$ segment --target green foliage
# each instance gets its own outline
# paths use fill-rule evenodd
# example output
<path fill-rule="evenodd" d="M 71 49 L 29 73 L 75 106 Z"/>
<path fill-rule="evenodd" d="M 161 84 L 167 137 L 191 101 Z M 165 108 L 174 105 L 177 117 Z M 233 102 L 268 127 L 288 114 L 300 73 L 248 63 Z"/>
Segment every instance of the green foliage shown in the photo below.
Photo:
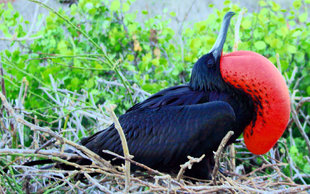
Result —
<path fill-rule="evenodd" d="M 61 9 L 57 12 L 62 15 L 73 24 L 85 32 L 94 42 L 102 47 L 117 63 L 115 64 L 127 79 L 130 85 L 137 85 L 149 93 L 154 93 L 166 87 L 187 82 L 194 62 L 203 54 L 207 53 L 214 43 L 224 14 L 228 11 L 240 12 L 241 8 L 229 1 L 224 2 L 225 7 L 221 10 L 215 8 L 206 20 L 195 23 L 192 27 L 185 28 L 179 35 L 176 31 L 169 27 L 170 19 L 159 15 L 148 19 L 143 23 L 135 22 L 137 13 L 130 13 L 129 9 L 133 0 L 122 1 L 116 0 L 111 1 L 85 0 L 80 0 L 78 5 L 73 4 L 67 12 Z M 21 83 L 24 78 L 29 82 L 28 94 L 25 107 L 38 115 L 45 113 L 51 118 L 41 118 L 47 121 L 57 118 L 52 109 L 50 100 L 40 87 L 47 88 L 52 88 L 50 74 L 61 84 L 61 88 L 73 91 L 85 91 L 93 95 L 94 102 L 98 104 L 107 100 L 118 105 L 118 113 L 122 113 L 126 109 L 133 105 L 129 100 L 128 93 L 124 87 L 116 87 L 114 93 L 102 92 L 103 86 L 98 83 L 99 78 L 112 81 L 116 80 L 121 83 L 120 79 L 102 56 L 96 47 L 79 32 L 55 14 L 51 13 L 45 19 L 46 25 L 39 31 L 32 35 L 32 37 L 40 37 L 29 44 L 24 41 L 14 41 L 14 38 L 21 38 L 27 35 L 27 21 L 8 3 L 4 10 L 4 5 L 0 3 L 0 29 L 4 36 L 12 39 L 12 46 L 19 46 L 12 52 L 7 50 L 0 53 L 1 62 L 6 72 L 4 76 L 8 98 L 13 99 L 18 95 Z M 276 65 L 276 54 L 279 54 L 282 73 L 290 77 L 295 66 L 303 71 L 298 72 L 298 77 L 304 77 L 298 88 L 301 95 L 310 95 L 310 75 L 309 52 L 310 48 L 308 10 L 302 5 L 305 3 L 310 4 L 310 0 L 294 0 L 292 10 L 285 10 L 273 1 L 260 1 L 260 12 L 246 13 L 242 20 L 240 32 L 241 43 L 239 45 L 239 50 L 251 50 L 266 56 Z M 295 147 L 291 147 L 289 151 L 295 161 L 304 173 L 310 173 L 309 167 L 302 151 L 305 146 L 304 140 L 298 139 Z M 223 52 L 231 52 L 234 38 L 234 28 L 230 28 Z M 306 113 L 310 114 L 310 105 L 306 105 Z M 175 17 L 176 13 L 170 12 L 168 17 Z M 142 14 L 148 14 L 147 10 L 141 10 Z M 142 99 L 136 99 L 136 103 Z M 233 27 L 236 19 L 232 23 Z"/>

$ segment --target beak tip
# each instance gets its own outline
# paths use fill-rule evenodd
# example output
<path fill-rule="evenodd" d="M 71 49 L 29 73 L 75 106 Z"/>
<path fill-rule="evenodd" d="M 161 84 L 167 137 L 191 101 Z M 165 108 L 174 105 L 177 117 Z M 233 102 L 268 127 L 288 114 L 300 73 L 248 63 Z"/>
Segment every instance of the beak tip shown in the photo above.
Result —
<path fill-rule="evenodd" d="M 223 47 L 225 42 L 227 33 L 231 18 L 235 15 L 235 13 L 230 11 L 226 13 L 222 22 L 221 28 L 218 36 L 217 39 L 212 48 L 209 52 L 212 52 L 215 57 L 215 58 L 219 58 L 221 56 Z"/>
<path fill-rule="evenodd" d="M 230 18 L 234 16 L 235 14 L 236 13 L 231 11 L 226 13 L 224 18 Z"/>

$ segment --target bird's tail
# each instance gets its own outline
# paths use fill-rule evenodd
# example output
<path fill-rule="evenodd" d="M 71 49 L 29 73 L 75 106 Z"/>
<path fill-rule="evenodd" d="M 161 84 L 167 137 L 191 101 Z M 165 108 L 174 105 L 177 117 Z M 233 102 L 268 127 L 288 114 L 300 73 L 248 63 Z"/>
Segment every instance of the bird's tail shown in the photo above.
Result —
<path fill-rule="evenodd" d="M 50 159 L 46 159 L 44 160 L 37 160 L 26 162 L 22 165 L 27 166 L 34 166 L 41 165 L 52 164 L 54 165 L 45 166 L 40 169 L 48 169 L 54 167 L 56 163 L 54 163 L 56 162 Z"/>

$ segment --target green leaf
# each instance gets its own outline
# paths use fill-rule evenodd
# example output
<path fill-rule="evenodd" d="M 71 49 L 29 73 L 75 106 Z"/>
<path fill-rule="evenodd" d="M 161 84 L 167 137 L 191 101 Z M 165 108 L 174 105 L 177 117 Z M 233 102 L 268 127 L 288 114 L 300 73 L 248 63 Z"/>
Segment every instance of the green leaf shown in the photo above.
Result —
<path fill-rule="evenodd" d="M 85 80 L 86 83 L 85 84 L 86 87 L 89 88 L 89 89 L 94 87 L 95 83 L 94 84 L 94 79 L 93 78 L 91 79 Z"/>
<path fill-rule="evenodd" d="M 127 60 L 129 61 L 133 61 L 135 59 L 134 55 L 130 54 L 127 55 Z"/>
<path fill-rule="evenodd" d="M 280 8 L 281 8 L 279 4 L 278 4 L 273 1 L 271 2 L 272 6 L 272 10 L 276 12 L 280 10 Z"/>
<path fill-rule="evenodd" d="M 197 52 L 198 50 L 201 46 L 201 44 L 202 44 L 200 39 L 199 38 L 196 38 L 192 39 L 192 40 L 190 44 L 190 48 L 191 48 L 193 52 Z"/>
<path fill-rule="evenodd" d="M 120 0 L 115 0 L 111 2 L 110 10 L 113 11 L 118 11 L 120 8 Z"/>
<path fill-rule="evenodd" d="M 250 29 L 252 26 L 252 22 L 249 20 L 243 20 L 241 26 L 245 29 Z"/>
<path fill-rule="evenodd" d="M 293 3 L 293 5 L 295 9 L 299 9 L 300 8 L 302 4 L 301 0 L 295 0 Z"/>
<path fill-rule="evenodd" d="M 259 3 L 260 6 L 263 7 L 267 5 L 267 4 L 264 0 L 260 0 Z"/>
<path fill-rule="evenodd" d="M 283 45 L 282 41 L 279 39 L 275 38 L 271 40 L 270 45 L 272 48 L 277 48 L 278 49 L 282 47 Z"/>
<path fill-rule="evenodd" d="M 288 52 L 293 54 L 297 52 L 297 48 L 296 47 L 292 45 L 289 45 L 286 47 Z"/>
<path fill-rule="evenodd" d="M 172 11 L 169 13 L 171 17 L 176 17 L 176 13 L 173 11 Z"/>
<path fill-rule="evenodd" d="M 308 17 L 308 16 L 307 12 L 306 12 L 302 13 L 302 14 L 298 16 L 299 21 L 303 23 L 303 22 L 307 22 L 306 21 Z"/>
<path fill-rule="evenodd" d="M 71 13 L 69 13 L 73 16 L 77 14 L 78 12 L 78 8 L 76 4 L 72 4 L 70 8 L 71 9 Z"/>
<path fill-rule="evenodd" d="M 126 2 L 124 2 L 122 6 L 122 11 L 125 12 L 129 11 L 130 7 L 130 5 Z"/>
<path fill-rule="evenodd" d="M 151 63 L 155 66 L 158 66 L 159 64 L 159 59 L 152 59 Z"/>
<path fill-rule="evenodd" d="M 232 2 L 229 0 L 225 0 L 224 2 L 224 6 L 225 4 L 226 6 L 230 4 Z"/>
<path fill-rule="evenodd" d="M 9 58 L 11 56 L 11 52 L 7 49 L 4 51 L 7 57 Z"/>
<path fill-rule="evenodd" d="M 77 88 L 79 84 L 80 83 L 79 78 L 75 77 L 71 79 L 71 88 Z"/>
<path fill-rule="evenodd" d="M 266 46 L 265 42 L 261 41 L 257 41 L 257 43 L 256 41 L 254 45 L 257 50 L 262 50 L 266 48 Z"/>
<path fill-rule="evenodd" d="M 284 37 L 288 34 L 288 30 L 287 26 L 282 26 L 284 27 L 279 28 L 276 32 L 279 36 Z"/>
<path fill-rule="evenodd" d="M 310 86 L 308 86 L 306 90 L 308 96 L 309 94 L 310 96 Z"/>

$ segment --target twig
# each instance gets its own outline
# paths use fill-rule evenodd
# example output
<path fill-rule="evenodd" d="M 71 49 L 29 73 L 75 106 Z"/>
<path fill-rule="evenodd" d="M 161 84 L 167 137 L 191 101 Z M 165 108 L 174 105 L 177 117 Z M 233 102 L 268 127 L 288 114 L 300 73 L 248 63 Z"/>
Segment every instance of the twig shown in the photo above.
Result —
<path fill-rule="evenodd" d="M 309 156 L 310 154 L 310 141 L 306 133 L 305 132 L 305 131 L 300 122 L 296 111 L 293 106 L 290 107 L 292 107 L 291 109 L 292 117 L 298 129 L 302 136 L 305 140 L 308 150 Z"/>
<path fill-rule="evenodd" d="M 277 65 L 279 72 L 282 73 L 282 65 L 281 67 L 280 57 L 279 53 L 276 53 L 276 57 Z"/>
<path fill-rule="evenodd" d="M 3 95 L 6 96 L 6 92 L 4 78 L 3 66 L 1 62 L 0 63 L 0 67 L 1 81 L 1 87 Z"/>
<path fill-rule="evenodd" d="M 105 187 L 101 185 L 100 184 L 98 181 L 91 177 L 88 173 L 84 172 L 85 177 L 98 188 L 105 193 L 113 193 Z"/>
<path fill-rule="evenodd" d="M 6 90 L 5 86 L 4 77 L 3 66 L 1 62 L 0 61 L 0 66 L 1 82 L 1 87 L 2 91 L 1 95 L 3 95 L 6 99 Z M 12 145 L 15 145 L 16 135 L 16 131 L 13 123 L 11 122 L 13 121 L 9 121 L 10 129 L 11 127 L 10 132 L 12 136 Z M 1 107 L 1 116 L 3 116 L 3 110 Z M 8 117 L 10 117 L 10 113 L 7 113 Z"/>
<path fill-rule="evenodd" d="M 305 191 L 310 189 L 310 185 L 306 185 L 304 186 L 300 186 L 287 188 L 285 189 L 275 190 L 272 192 L 276 194 L 280 193 L 278 194 L 282 193 L 280 194 L 285 193 L 300 193 L 301 191 Z"/>
<path fill-rule="evenodd" d="M 219 166 L 219 161 L 221 157 L 223 150 L 227 143 L 230 138 L 234 133 L 233 131 L 229 131 L 222 140 L 215 154 L 214 155 L 215 163 L 214 168 L 212 174 L 212 178 L 215 185 L 216 185 L 216 176 L 218 172 Z"/>
<path fill-rule="evenodd" d="M 125 158 L 132 158 L 132 157 L 129 153 L 129 151 L 127 141 L 125 135 L 121 126 L 113 110 L 114 109 L 111 105 L 105 107 L 107 111 L 111 116 L 112 119 L 114 123 L 114 125 L 117 130 L 120 137 Z M 130 176 L 130 162 L 126 160 L 125 163 L 125 178 L 126 176 L 125 183 L 125 192 L 127 193 L 129 192 Z M 99 108 L 101 108 L 100 106 Z"/>
<path fill-rule="evenodd" d="M 298 113 L 299 112 L 301 107 L 302 107 L 304 103 L 309 102 L 310 102 L 310 97 L 302 97 L 298 103 L 296 107 L 296 111 L 297 115 Z"/>
<path fill-rule="evenodd" d="M 188 156 L 186 157 L 190 160 L 185 163 L 179 166 L 182 168 L 179 170 L 176 180 L 177 178 L 177 181 L 181 181 L 180 180 L 184 173 L 186 169 L 191 169 L 193 164 L 195 163 L 199 163 L 205 156 L 205 155 L 204 153 L 201 157 L 197 158 L 191 157 L 192 156 Z"/>
<path fill-rule="evenodd" d="M 110 163 L 99 156 L 98 155 L 87 148 L 71 141 L 66 139 L 52 131 L 50 128 L 46 127 L 41 127 L 33 124 L 23 119 L 20 115 L 16 114 L 14 110 L 11 106 L 7 101 L 5 96 L 1 93 L 0 92 L 0 97 L 4 106 L 12 116 L 13 117 L 14 117 L 17 122 L 27 126 L 31 129 L 33 130 L 37 130 L 50 135 L 54 137 L 61 142 L 69 145 L 76 148 L 76 149 L 80 150 L 84 153 L 92 160 L 96 162 L 101 166 L 103 165 L 106 167 L 110 168 L 110 170 L 113 169 L 113 168 Z"/>
<path fill-rule="evenodd" d="M 31 37 L 27 37 L 17 38 L 13 36 L 14 37 L 9 38 L 5 37 L 0 37 L 0 40 L 9 41 L 30 41 L 42 38 L 44 36 Z"/>
<path fill-rule="evenodd" d="M 31 149 L 9 149 L 5 148 L 7 149 L 0 149 L 0 155 L 6 154 L 10 155 L 11 154 L 34 154 L 32 155 L 38 154 L 42 155 L 58 157 L 62 158 L 73 159 L 82 159 L 82 157 L 76 154 L 68 153 L 63 153 L 58 151 L 52 150 L 38 150 L 38 151 Z"/>
<path fill-rule="evenodd" d="M 281 164 L 275 163 L 277 164 L 264 164 L 259 168 L 256 169 L 245 175 L 244 176 L 248 177 L 259 171 L 261 171 L 266 168 L 277 166 L 285 166 L 288 164 L 280 163 Z"/>
<path fill-rule="evenodd" d="M 164 176 L 165 174 L 160 172 L 145 165 L 141 163 L 137 162 L 130 158 L 126 158 L 123 156 L 117 154 L 108 150 L 102 150 L 102 152 L 103 152 L 116 157 L 121 159 L 126 160 L 137 166 L 138 166 L 156 175 Z"/>
<path fill-rule="evenodd" d="M 42 145 L 38 148 L 36 149 L 34 153 L 37 153 L 42 149 L 50 145 L 56 141 L 53 137 L 52 139 L 49 140 Z"/>
<path fill-rule="evenodd" d="M 103 83 L 109 85 L 120 86 L 124 87 L 124 85 L 120 83 L 119 83 L 116 81 L 108 81 L 104 79 L 100 79 L 100 77 L 97 81 L 100 83 Z M 133 90 L 142 94 L 146 96 L 151 96 L 151 94 L 137 87 L 132 86 L 134 87 L 132 87 Z"/>
<path fill-rule="evenodd" d="M 192 9 L 197 0 L 193 0 L 186 13 L 185 13 L 178 30 L 178 34 L 182 34 L 180 33 L 182 32 L 184 23 Z"/>
<path fill-rule="evenodd" d="M 235 172 L 236 166 L 236 152 L 234 143 L 232 143 L 229 147 L 230 159 L 231 163 L 230 161 L 231 166 L 229 167 L 231 167 L 231 171 Z"/>
<path fill-rule="evenodd" d="M 129 161 L 133 164 L 142 168 L 153 174 L 161 176 L 165 176 L 168 174 L 165 174 L 149 167 L 141 163 L 135 161 L 130 158 L 126 158 L 122 156 L 108 150 L 102 150 L 102 152 L 106 153 L 121 159 Z M 181 184 L 178 181 L 172 180 L 173 183 L 176 184 L 187 191 L 187 192 L 191 192 L 191 191 L 187 189 Z"/>
<path fill-rule="evenodd" d="M 0 67 L 1 83 L 1 91 L 4 96 L 6 96 L 6 92 L 4 79 L 3 66 L 1 62 L 0 63 Z M 3 111 L 4 107 L 2 105 L 0 108 L 1 109 L 0 112 L 0 117 L 3 118 L 3 114 L 4 116 Z M 8 130 L 3 123 L 2 119 L 1 121 L 1 125 L 3 128 Z"/>
<path fill-rule="evenodd" d="M 246 9 L 243 8 L 239 14 L 238 17 L 235 27 L 235 40 L 234 44 L 233 51 L 237 51 L 238 49 L 238 45 L 240 42 L 239 32 L 242 19 L 243 14 L 245 13 Z"/>
<path fill-rule="evenodd" d="M 210 193 L 212 192 L 221 191 L 225 190 L 236 189 L 236 187 L 228 185 L 223 185 L 219 186 L 188 186 L 187 188 L 191 189 L 195 191 L 199 191 L 210 192 Z M 255 189 L 247 186 L 245 185 L 243 185 L 242 189 L 246 191 L 257 193 L 267 193 L 263 190 Z"/>

